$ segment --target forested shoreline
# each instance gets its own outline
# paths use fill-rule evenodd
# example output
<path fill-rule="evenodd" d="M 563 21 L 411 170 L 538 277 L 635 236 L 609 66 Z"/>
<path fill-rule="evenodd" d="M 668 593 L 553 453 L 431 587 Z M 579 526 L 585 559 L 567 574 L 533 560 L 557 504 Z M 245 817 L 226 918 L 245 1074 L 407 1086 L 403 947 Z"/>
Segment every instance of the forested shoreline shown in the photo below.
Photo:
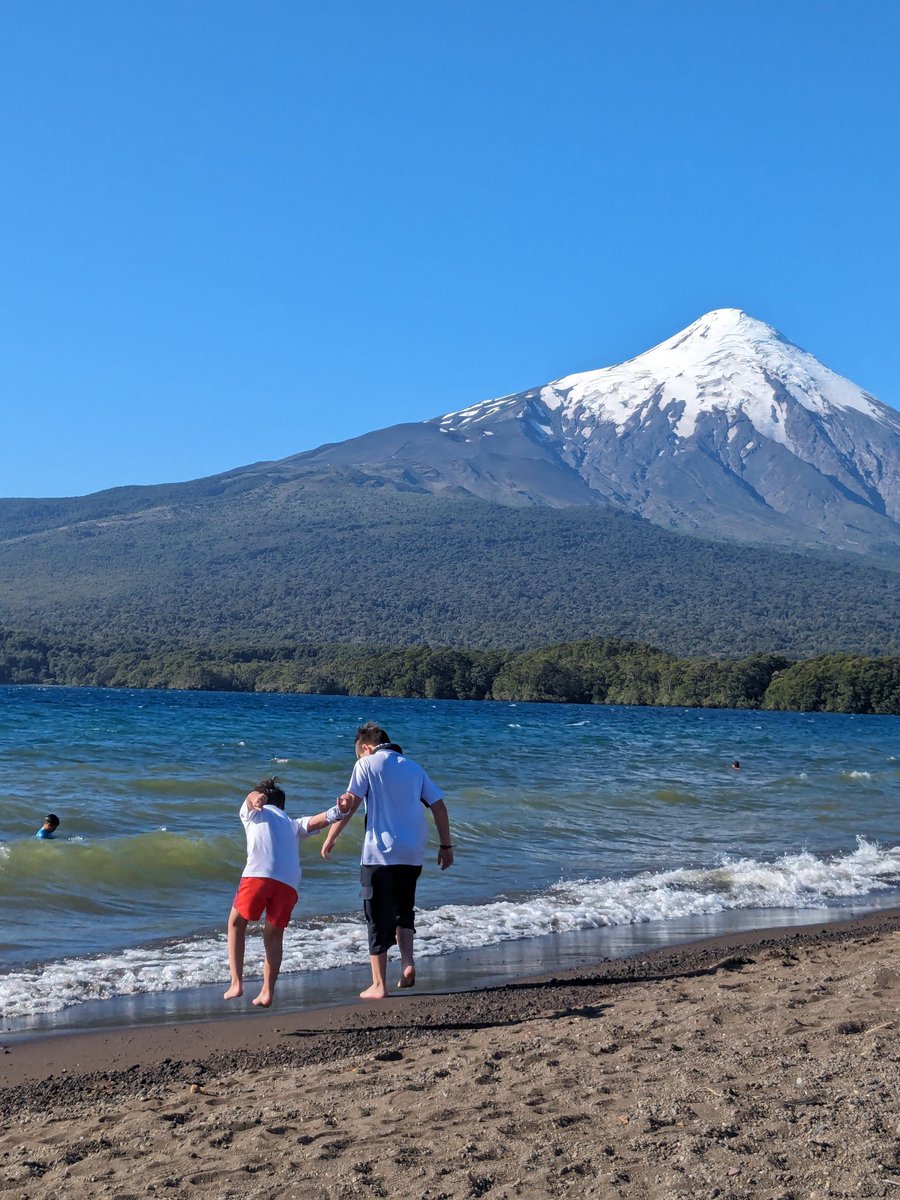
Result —
<path fill-rule="evenodd" d="M 844 654 L 821 655 L 799 662 L 774 654 L 756 654 L 739 660 L 682 658 L 645 644 L 616 639 L 591 639 L 522 652 L 422 647 L 385 649 L 352 645 L 277 644 L 209 648 L 159 645 L 126 648 L 101 642 L 74 644 L 0 630 L 0 683 L 133 688 L 301 693 L 441 699 L 641 705 L 900 714 L 900 657 L 869 658 Z"/>

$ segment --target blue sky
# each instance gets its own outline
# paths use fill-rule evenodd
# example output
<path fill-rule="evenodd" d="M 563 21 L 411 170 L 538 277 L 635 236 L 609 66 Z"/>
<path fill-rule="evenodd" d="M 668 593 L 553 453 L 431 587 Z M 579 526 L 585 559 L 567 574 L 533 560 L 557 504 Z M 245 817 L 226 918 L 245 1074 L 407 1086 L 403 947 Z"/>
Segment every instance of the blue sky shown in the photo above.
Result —
<path fill-rule="evenodd" d="M 713 308 L 735 305 L 764 320 L 889 404 L 900 408 L 900 168 L 900 3 L 789 0 L 645 2 L 490 0 L 387 1 L 213 0 L 7 0 L 0 11 L 0 370 L 5 428 L 0 450 L 0 496 L 73 495 L 122 484 L 183 480 L 290 454 L 404 420 L 417 420 L 638 354 Z"/>

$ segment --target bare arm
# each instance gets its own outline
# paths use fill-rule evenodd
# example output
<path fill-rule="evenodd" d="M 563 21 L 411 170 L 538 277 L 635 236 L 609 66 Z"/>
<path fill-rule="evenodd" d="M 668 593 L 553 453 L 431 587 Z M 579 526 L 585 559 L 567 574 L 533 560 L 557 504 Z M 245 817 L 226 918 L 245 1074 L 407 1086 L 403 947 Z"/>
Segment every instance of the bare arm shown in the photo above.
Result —
<path fill-rule="evenodd" d="M 259 791 L 252 791 L 247 796 L 244 802 L 248 813 L 248 815 L 261 812 L 266 802 L 266 798 L 265 794 Z"/>
<path fill-rule="evenodd" d="M 449 817 L 444 800 L 439 800 L 430 805 L 430 809 L 439 838 L 440 845 L 437 862 L 443 871 L 453 865 L 454 857 L 451 839 Z"/>
<path fill-rule="evenodd" d="M 306 819 L 306 828 L 309 833 L 319 832 L 328 826 L 332 826 L 343 821 L 344 815 L 350 813 L 350 804 L 348 796 L 344 795 L 337 800 L 334 806 L 327 810 Z"/>
<path fill-rule="evenodd" d="M 346 812 L 346 816 L 332 824 L 321 849 L 321 857 L 327 860 L 330 856 L 334 843 L 361 803 L 363 798 L 348 792 L 338 798 L 337 805 L 342 812 Z"/>

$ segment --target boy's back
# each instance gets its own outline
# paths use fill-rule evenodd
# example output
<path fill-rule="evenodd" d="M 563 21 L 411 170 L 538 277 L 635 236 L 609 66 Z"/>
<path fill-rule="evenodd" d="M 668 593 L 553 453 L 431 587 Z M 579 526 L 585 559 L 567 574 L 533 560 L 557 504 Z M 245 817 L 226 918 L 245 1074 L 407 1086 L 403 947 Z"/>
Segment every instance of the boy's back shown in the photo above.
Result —
<path fill-rule="evenodd" d="M 239 811 L 247 836 L 247 862 L 241 876 L 275 879 L 298 891 L 301 877 L 299 842 L 311 834 L 308 828 L 309 818 L 292 819 L 279 807 L 268 804 L 258 810 L 251 809 L 246 800 Z"/>
<path fill-rule="evenodd" d="M 420 765 L 392 748 L 378 747 L 373 753 L 359 758 L 354 768 L 348 790 L 366 801 L 367 819 L 362 861 L 366 864 L 397 864 L 423 865 L 429 831 L 425 807 L 442 798 L 443 793 L 434 785 Z"/>

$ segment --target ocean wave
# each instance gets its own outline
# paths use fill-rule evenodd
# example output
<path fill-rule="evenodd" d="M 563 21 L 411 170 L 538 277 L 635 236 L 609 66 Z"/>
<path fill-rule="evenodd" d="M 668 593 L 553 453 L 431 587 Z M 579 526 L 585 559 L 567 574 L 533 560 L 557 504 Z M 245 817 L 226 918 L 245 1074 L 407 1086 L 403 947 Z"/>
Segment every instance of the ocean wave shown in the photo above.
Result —
<path fill-rule="evenodd" d="M 0 846 L 0 899 L 10 898 L 19 903 L 33 892 L 52 901 L 54 896 L 66 903 L 81 894 L 96 894 L 116 891 L 149 894 L 160 888 L 183 888 L 185 879 L 217 881 L 233 878 L 240 874 L 242 847 L 226 835 L 215 837 L 188 836 L 162 830 L 112 839 L 87 839 L 77 836 L 46 841 L 26 839 Z"/>
<path fill-rule="evenodd" d="M 188 779 L 181 777 L 168 777 L 158 776 L 132 779 L 127 784 L 129 794 L 134 793 L 138 795 L 146 794 L 161 798 L 194 799 L 192 798 L 209 799 L 221 802 L 233 796 L 233 780 L 209 778 Z"/>
<path fill-rule="evenodd" d="M 900 846 L 885 849 L 860 837 L 854 852 L 820 857 L 805 851 L 782 856 L 771 862 L 724 858 L 713 866 L 644 873 L 620 879 L 585 879 L 559 883 L 543 892 L 515 899 L 501 897 L 480 905 L 449 905 L 417 912 L 417 955 L 425 957 L 554 933 L 677 919 L 739 909 L 815 909 L 900 885 Z M 58 960 L 0 975 L 0 1011 L 7 1019 L 49 1013 L 85 1002 L 227 982 L 225 932 L 213 936 L 125 950 L 114 954 Z M 340 916 L 292 924 L 285 940 L 283 972 L 306 972 L 367 960 L 366 930 L 360 917 Z M 247 972 L 249 977 L 261 970 L 262 940 L 258 929 L 251 927 L 247 941 Z"/>

